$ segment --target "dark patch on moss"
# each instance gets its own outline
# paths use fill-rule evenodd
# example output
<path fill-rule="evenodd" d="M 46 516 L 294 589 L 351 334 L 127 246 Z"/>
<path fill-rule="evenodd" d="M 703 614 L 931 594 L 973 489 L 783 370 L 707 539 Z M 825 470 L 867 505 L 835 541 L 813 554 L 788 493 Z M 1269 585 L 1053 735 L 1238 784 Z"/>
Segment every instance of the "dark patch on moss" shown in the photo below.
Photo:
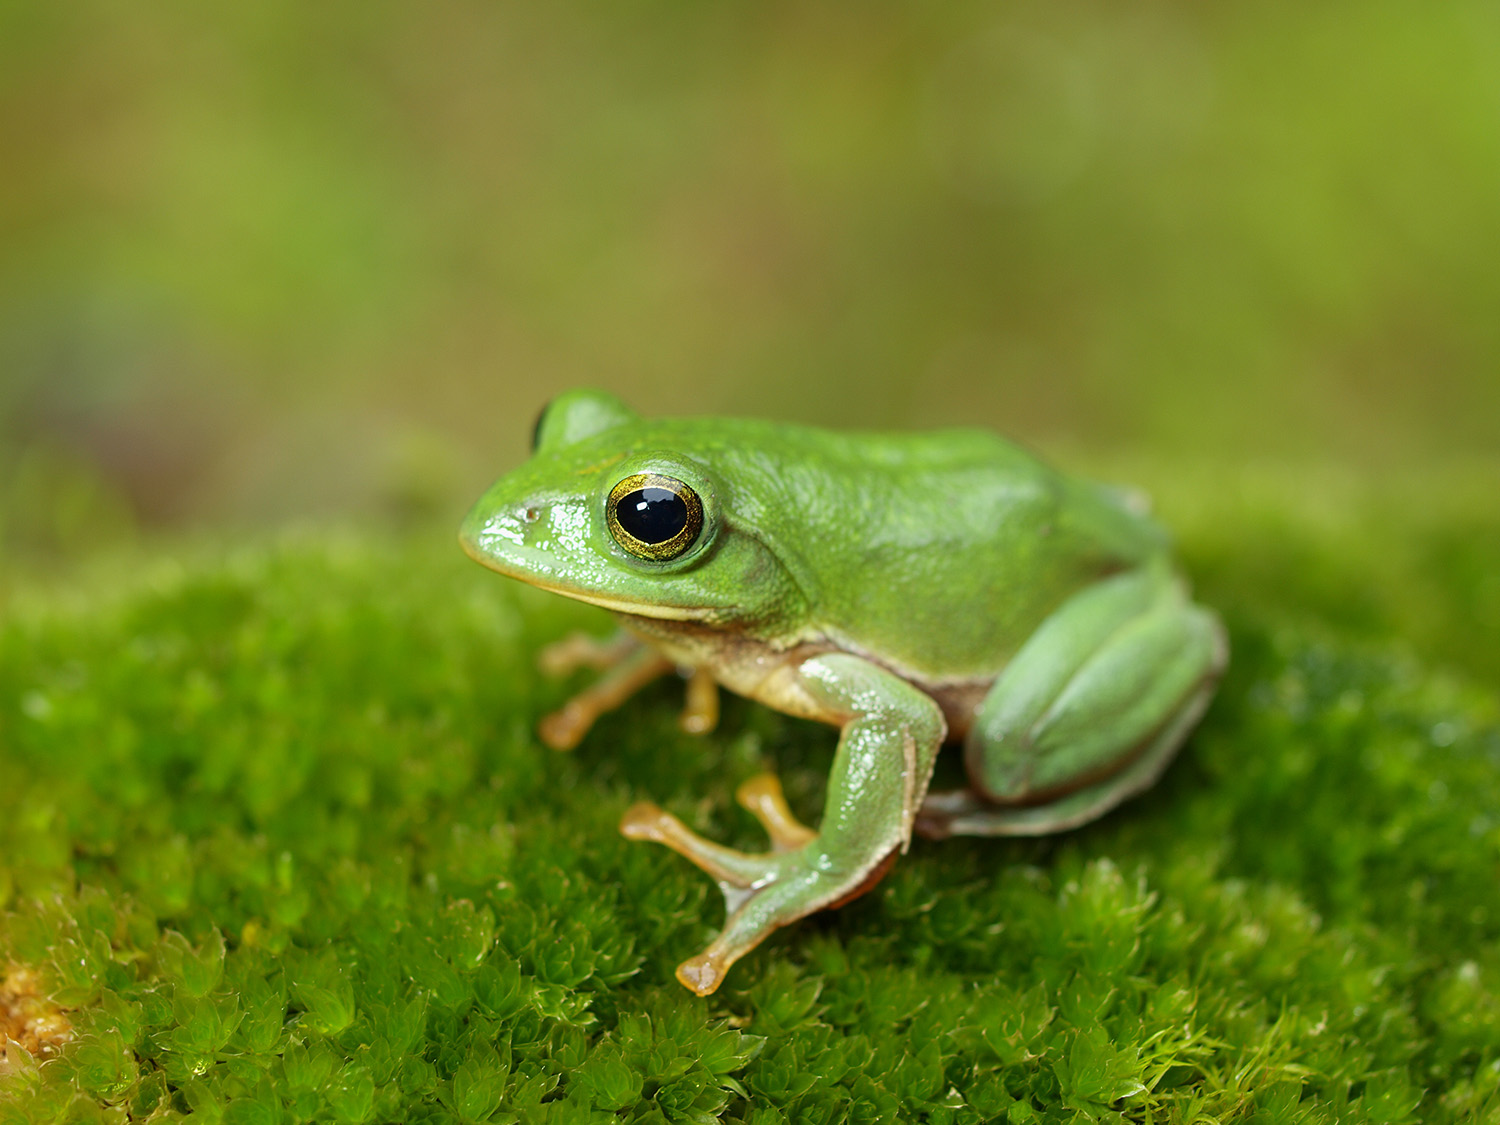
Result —
<path fill-rule="evenodd" d="M 48 989 L 35 972 L 26 966 L 11 964 L 0 975 L 0 1080 L 10 1073 L 36 1061 L 53 1058 L 72 1037 L 72 1028 L 65 1012 L 48 994 Z"/>

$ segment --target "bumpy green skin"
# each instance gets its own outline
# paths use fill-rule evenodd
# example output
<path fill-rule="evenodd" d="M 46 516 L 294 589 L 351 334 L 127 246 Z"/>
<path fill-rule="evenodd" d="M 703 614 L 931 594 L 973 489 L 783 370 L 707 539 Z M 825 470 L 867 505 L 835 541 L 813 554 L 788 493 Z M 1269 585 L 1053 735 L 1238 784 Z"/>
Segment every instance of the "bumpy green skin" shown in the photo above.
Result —
<path fill-rule="evenodd" d="M 1154 781 L 1200 714 L 1224 665 L 1226 650 L 1218 620 L 1190 602 L 1170 563 L 1165 534 L 1119 493 L 1067 478 L 991 434 L 966 429 L 918 435 L 843 435 L 792 425 L 730 420 L 642 420 L 608 394 L 578 390 L 555 401 L 539 420 L 535 456 L 490 489 L 464 522 L 460 539 L 473 557 L 501 573 L 607 608 L 677 663 L 708 670 L 725 686 L 782 710 L 837 724 L 842 732 L 820 833 L 806 844 L 761 857 L 741 856 L 675 831 L 671 843 L 719 878 L 732 912 L 724 933 L 705 955 L 714 970 L 685 965 L 679 976 L 698 991 L 711 991 L 729 964 L 779 926 L 863 890 L 912 833 L 1029 834 L 1059 830 L 1091 819 Z M 638 558 L 613 539 L 604 517 L 608 493 L 624 477 L 646 471 L 688 484 L 704 504 L 704 529 L 686 553 L 665 563 Z M 926 795 L 937 748 L 948 737 L 965 739 L 970 789 Z"/>
<path fill-rule="evenodd" d="M 1101 489 L 1059 476 L 1026 453 L 981 430 L 916 435 L 848 435 L 760 421 L 695 419 L 644 420 L 602 413 L 592 393 L 575 392 L 549 407 L 533 458 L 498 482 L 471 511 L 461 532 L 464 542 L 497 570 L 578 596 L 596 595 L 635 604 L 643 614 L 689 611 L 719 629 L 738 629 L 770 642 L 783 641 L 811 627 L 831 630 L 904 669 L 931 676 L 993 676 L 1062 599 L 1105 574 L 1141 564 L 1166 551 L 1162 531 Z M 667 565 L 642 564 L 613 542 L 603 524 L 603 499 L 617 479 L 641 469 L 655 469 L 694 483 L 720 526 L 708 547 Z M 599 431 L 581 430 L 572 413 L 585 411 Z M 522 512 L 537 508 L 543 518 L 527 523 Z"/>

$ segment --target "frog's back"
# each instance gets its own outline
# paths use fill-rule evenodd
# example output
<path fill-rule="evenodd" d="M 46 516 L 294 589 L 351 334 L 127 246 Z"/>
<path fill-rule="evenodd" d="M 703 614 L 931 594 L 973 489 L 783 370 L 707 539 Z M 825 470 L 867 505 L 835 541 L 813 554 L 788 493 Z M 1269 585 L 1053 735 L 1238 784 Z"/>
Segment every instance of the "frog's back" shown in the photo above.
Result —
<path fill-rule="evenodd" d="M 724 484 L 726 521 L 766 542 L 799 583 L 813 611 L 808 627 L 851 649 L 877 652 L 903 670 L 930 680 L 982 678 L 997 672 L 1026 638 L 1066 597 L 1106 574 L 1137 566 L 1167 550 L 1164 532 L 1111 490 L 1063 476 L 1026 451 L 984 430 L 960 429 L 914 434 L 848 434 L 755 422 L 726 421 L 709 426 L 663 423 L 653 439 L 703 460 Z"/>

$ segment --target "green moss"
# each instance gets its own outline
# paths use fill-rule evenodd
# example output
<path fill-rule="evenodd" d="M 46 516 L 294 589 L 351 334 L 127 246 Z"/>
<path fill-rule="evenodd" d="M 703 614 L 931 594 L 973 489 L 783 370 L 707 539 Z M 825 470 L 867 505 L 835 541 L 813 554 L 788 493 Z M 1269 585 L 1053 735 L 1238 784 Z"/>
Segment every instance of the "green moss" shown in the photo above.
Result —
<path fill-rule="evenodd" d="M 748 848 L 764 845 L 730 797 L 736 782 L 771 765 L 801 814 L 817 811 L 833 733 L 733 699 L 708 740 L 677 731 L 675 684 L 652 689 L 608 719 L 570 756 L 542 750 L 531 729 L 570 689 L 535 674 L 531 655 L 545 639 L 604 618 L 487 576 L 445 546 L 329 537 L 278 541 L 218 559 L 136 561 L 131 580 L 67 600 L 13 594 L 0 648 L 0 960 L 36 969 L 77 1032 L 59 1057 L 0 1076 L 0 1121 L 415 1122 L 1234 1121 L 1500 1120 L 1500 735 L 1494 691 L 1467 680 L 1461 611 L 1500 567 L 1494 518 L 1481 503 L 1465 516 L 1483 533 L 1449 556 L 1425 554 L 1419 528 L 1389 534 L 1438 568 L 1419 591 L 1361 580 L 1379 541 L 1283 520 L 1275 542 L 1234 553 L 1221 522 L 1180 512 L 1186 552 L 1233 632 L 1234 664 L 1208 719 L 1160 786 L 1098 824 L 1044 841 L 920 841 L 873 895 L 777 934 L 706 1001 L 687 995 L 671 974 L 721 920 L 717 893 L 699 872 L 667 851 L 623 842 L 614 824 L 629 801 L 649 794 L 704 831 Z M 1453 629 L 1432 639 L 1446 675 L 1386 635 L 1414 597 Z M 1339 574 L 1371 610 L 1355 621 L 1334 598 Z"/>

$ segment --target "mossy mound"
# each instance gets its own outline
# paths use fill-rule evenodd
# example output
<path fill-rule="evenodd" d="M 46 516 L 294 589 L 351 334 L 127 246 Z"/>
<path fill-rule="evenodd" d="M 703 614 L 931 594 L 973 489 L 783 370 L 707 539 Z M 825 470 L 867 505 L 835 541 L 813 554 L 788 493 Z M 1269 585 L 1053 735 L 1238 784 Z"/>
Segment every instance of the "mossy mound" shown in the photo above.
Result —
<path fill-rule="evenodd" d="M 748 849 L 765 846 L 730 794 L 751 773 L 776 768 L 797 811 L 815 818 L 834 733 L 734 699 L 709 739 L 678 732 L 676 684 L 661 684 L 606 719 L 571 756 L 541 749 L 534 721 L 578 685 L 543 682 L 531 667 L 539 643 L 602 617 L 489 576 L 442 547 L 323 536 L 289 539 L 211 560 L 149 562 L 128 584 L 64 602 L 13 597 L 0 641 L 0 965 L 37 981 L 71 1038 L 40 1065 L 14 1048 L 0 1078 L 0 1121 L 400 1122 L 1319 1121 L 1500 1120 L 1500 736 L 1494 692 L 1415 660 L 1403 646 L 1309 619 L 1304 600 L 1362 564 L 1316 536 L 1237 558 L 1189 517 L 1186 549 L 1232 629 L 1234 663 L 1207 720 L 1159 787 L 1096 824 L 1053 840 L 918 842 L 874 894 L 782 932 L 736 967 L 721 993 L 699 1001 L 674 982 L 671 968 L 702 945 L 723 915 L 709 880 L 670 852 L 621 840 L 614 825 L 629 801 L 650 795 L 705 832 Z M 1483 567 L 1432 584 L 1470 598 Z M 1290 589 L 1298 613 L 1250 594 Z"/>

